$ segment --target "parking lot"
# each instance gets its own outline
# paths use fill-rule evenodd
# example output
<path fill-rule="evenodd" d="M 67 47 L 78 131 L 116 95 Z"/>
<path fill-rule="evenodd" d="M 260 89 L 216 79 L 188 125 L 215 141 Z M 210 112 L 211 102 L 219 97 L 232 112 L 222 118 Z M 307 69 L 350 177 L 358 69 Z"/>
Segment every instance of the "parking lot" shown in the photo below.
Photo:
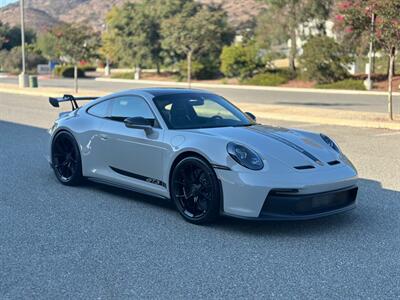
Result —
<path fill-rule="evenodd" d="M 57 113 L 43 97 L 21 96 L 0 93 L 0 298 L 97 299 L 124 298 L 265 298 L 296 299 L 313 298 L 362 299 L 369 298 L 392 299 L 400 297 L 400 132 L 377 129 L 369 129 L 260 120 L 265 123 L 327 133 L 337 141 L 359 170 L 360 186 L 357 209 L 345 214 L 312 221 L 294 222 L 252 222 L 223 218 L 215 225 L 204 227 L 187 224 L 167 201 L 93 183 L 77 187 L 65 187 L 58 183 L 44 157 L 46 142 L 46 130 Z"/>

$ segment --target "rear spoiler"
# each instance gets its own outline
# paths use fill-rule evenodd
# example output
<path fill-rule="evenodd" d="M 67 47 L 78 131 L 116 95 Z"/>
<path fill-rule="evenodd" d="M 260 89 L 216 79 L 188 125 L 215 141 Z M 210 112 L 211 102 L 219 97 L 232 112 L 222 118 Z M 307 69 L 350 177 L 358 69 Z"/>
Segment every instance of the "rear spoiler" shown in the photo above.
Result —
<path fill-rule="evenodd" d="M 60 102 L 65 102 L 70 101 L 72 108 L 72 110 L 75 110 L 79 108 L 77 101 L 92 100 L 98 99 L 98 97 L 75 97 L 71 95 L 66 94 L 61 98 L 56 98 L 50 97 L 49 99 L 49 103 L 54 107 L 58 108 Z"/>

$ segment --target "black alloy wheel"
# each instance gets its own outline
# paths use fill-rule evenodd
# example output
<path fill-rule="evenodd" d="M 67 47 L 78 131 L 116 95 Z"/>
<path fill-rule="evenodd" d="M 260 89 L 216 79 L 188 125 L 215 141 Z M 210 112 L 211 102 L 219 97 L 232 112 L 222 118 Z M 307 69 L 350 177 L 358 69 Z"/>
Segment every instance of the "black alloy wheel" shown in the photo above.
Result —
<path fill-rule="evenodd" d="M 188 221 L 195 224 L 201 224 L 210 223 L 218 217 L 220 206 L 220 193 L 218 180 L 214 171 L 208 163 L 201 159 L 196 157 L 187 157 L 178 163 L 174 169 L 171 178 L 171 197 L 174 201 L 181 215 Z"/>
<path fill-rule="evenodd" d="M 69 185 L 77 185 L 82 182 L 82 170 L 80 152 L 77 144 L 73 136 L 69 132 L 62 131 L 55 136 L 52 143 L 52 164 L 55 174 L 57 178 L 62 184 Z"/>

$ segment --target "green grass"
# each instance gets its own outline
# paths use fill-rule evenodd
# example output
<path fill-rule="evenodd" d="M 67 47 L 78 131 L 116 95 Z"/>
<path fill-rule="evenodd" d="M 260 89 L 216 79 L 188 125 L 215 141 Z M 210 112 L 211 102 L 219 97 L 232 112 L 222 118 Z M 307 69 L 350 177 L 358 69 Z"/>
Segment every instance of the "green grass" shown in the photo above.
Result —
<path fill-rule="evenodd" d="M 345 80 L 327 84 L 318 84 L 314 87 L 316 88 L 321 89 L 333 89 L 352 90 L 366 90 L 366 89 L 362 80 L 348 79 Z"/>

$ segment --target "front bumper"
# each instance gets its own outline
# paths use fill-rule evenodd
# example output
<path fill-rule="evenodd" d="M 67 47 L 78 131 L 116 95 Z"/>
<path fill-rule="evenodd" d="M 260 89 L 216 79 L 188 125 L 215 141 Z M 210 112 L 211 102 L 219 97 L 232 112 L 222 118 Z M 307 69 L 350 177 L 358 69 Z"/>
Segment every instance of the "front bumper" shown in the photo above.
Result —
<path fill-rule="evenodd" d="M 358 177 L 356 171 L 352 168 L 345 166 L 317 172 L 302 172 L 290 173 L 284 176 L 278 176 L 269 172 L 239 172 L 224 170 L 216 170 L 222 189 L 223 199 L 221 214 L 239 218 L 266 220 L 298 220 L 311 219 L 339 213 L 355 208 L 356 202 Z"/>
<path fill-rule="evenodd" d="M 338 190 L 305 195 L 293 194 L 276 190 L 272 190 L 268 195 L 258 218 L 264 220 L 299 220 L 312 219 L 326 216 L 344 212 L 355 208 L 356 204 L 356 199 L 358 190 L 358 186 L 353 186 Z"/>

